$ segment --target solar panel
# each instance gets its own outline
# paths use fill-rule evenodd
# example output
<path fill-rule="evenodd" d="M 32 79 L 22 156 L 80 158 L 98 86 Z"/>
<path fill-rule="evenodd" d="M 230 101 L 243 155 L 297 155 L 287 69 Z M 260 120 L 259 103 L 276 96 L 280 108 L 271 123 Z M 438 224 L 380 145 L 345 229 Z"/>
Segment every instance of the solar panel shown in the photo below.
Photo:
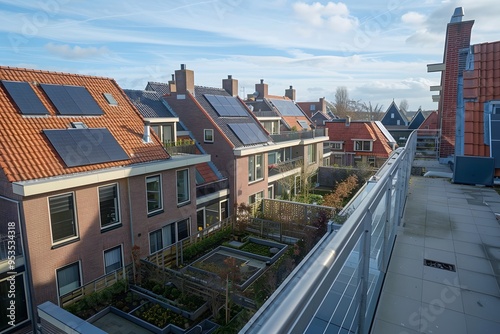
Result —
<path fill-rule="evenodd" d="M 308 130 L 309 128 L 309 126 L 307 122 L 303 120 L 297 120 L 297 121 L 302 128 Z"/>
<path fill-rule="evenodd" d="M 58 85 L 48 84 L 42 84 L 40 85 L 58 111 L 60 115 L 102 115 L 103 111 L 96 102 L 85 87 L 79 86 Z"/>
<path fill-rule="evenodd" d="M 276 107 L 282 116 L 305 116 L 302 112 L 293 101 L 285 100 L 281 100 L 271 99 L 272 104 Z"/>
<path fill-rule="evenodd" d="M 205 97 L 220 117 L 245 117 L 249 116 L 248 112 L 245 109 L 241 104 L 236 98 L 231 96 L 217 95 L 204 94 Z"/>
<path fill-rule="evenodd" d="M 107 128 L 94 128 L 92 129 L 63 129 L 45 130 L 43 131 L 56 151 L 67 166 L 72 167 L 124 160 L 128 160 L 129 157 Z"/>
<path fill-rule="evenodd" d="M 29 83 L 25 82 L 19 82 L 2 80 L 2 83 L 10 96 L 14 101 L 20 110 L 22 114 L 27 115 L 45 115 L 50 114 L 46 108 L 33 90 Z"/>
<path fill-rule="evenodd" d="M 231 129 L 244 145 L 249 145 L 263 143 L 268 141 L 267 137 L 257 125 L 253 123 L 232 123 L 228 124 Z"/>

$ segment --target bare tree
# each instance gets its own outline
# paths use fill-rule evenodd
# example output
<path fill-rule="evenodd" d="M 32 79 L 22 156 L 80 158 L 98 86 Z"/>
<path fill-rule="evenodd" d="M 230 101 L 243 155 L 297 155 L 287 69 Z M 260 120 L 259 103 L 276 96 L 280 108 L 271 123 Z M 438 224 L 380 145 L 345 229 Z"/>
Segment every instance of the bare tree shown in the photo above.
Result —
<path fill-rule="evenodd" d="M 350 102 L 348 92 L 346 87 L 344 86 L 340 86 L 336 89 L 335 98 L 335 102 L 334 104 L 336 112 L 336 115 L 341 118 L 346 118 L 344 117 L 349 116 L 350 110 L 349 106 Z"/>
<path fill-rule="evenodd" d="M 401 100 L 401 101 L 399 105 L 399 110 L 403 112 L 404 113 L 406 113 L 409 109 L 409 104 L 407 100 L 405 99 Z"/>
<path fill-rule="evenodd" d="M 363 108 L 364 112 L 368 114 L 368 119 L 371 121 L 376 121 L 381 120 L 381 119 L 383 115 L 383 110 L 382 112 L 383 105 L 375 104 L 377 105 L 373 106 L 370 100 L 367 105 L 366 101 L 363 104 Z"/>

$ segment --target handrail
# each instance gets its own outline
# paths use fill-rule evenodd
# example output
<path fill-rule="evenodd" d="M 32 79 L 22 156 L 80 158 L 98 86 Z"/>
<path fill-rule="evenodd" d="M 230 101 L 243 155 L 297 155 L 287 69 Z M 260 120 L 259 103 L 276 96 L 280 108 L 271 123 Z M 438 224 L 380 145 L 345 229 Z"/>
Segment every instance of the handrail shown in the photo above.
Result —
<path fill-rule="evenodd" d="M 406 147 L 396 150 L 370 181 L 374 186 L 368 187 L 365 196 L 338 231 L 325 235 L 315 247 L 287 278 L 239 333 L 304 333 L 322 303 L 343 269 L 347 268 L 348 259 L 357 259 L 352 269 L 356 272 L 355 287 L 355 295 L 351 297 L 344 293 L 340 298 L 349 298 L 356 309 L 351 327 L 346 329 L 354 332 L 367 333 L 374 313 L 374 309 L 380 292 L 384 274 L 388 263 L 390 250 L 394 241 L 396 227 L 400 222 L 406 197 L 411 168 L 416 146 L 416 131 L 410 135 Z M 371 247 L 381 247 L 375 252 L 377 258 L 373 258 Z M 376 238 L 382 238 L 382 245 L 375 244 Z M 374 245 L 370 242 L 375 238 Z M 347 316 L 342 314 L 344 321 Z"/>

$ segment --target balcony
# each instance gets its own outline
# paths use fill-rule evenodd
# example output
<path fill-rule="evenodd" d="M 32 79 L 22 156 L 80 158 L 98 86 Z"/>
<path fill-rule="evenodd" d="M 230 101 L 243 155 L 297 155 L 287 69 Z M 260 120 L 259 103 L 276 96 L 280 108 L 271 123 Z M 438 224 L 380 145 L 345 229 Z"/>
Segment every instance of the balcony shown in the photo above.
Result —
<path fill-rule="evenodd" d="M 496 213 L 500 212 L 500 195 L 490 188 L 453 184 L 447 179 L 426 178 L 419 176 L 409 176 L 413 165 L 417 165 L 428 170 L 449 171 L 447 166 L 440 165 L 434 160 L 414 160 L 418 141 L 417 132 L 412 132 L 405 148 L 398 148 L 343 212 L 347 218 L 339 230 L 330 224 L 329 231 L 306 258 L 257 312 L 240 333 L 356 333 L 392 334 L 428 332 L 433 333 L 500 333 L 500 320 L 497 315 L 500 308 L 500 228 Z"/>
<path fill-rule="evenodd" d="M 12 253 L 9 253 L 9 250 L 13 251 L 15 256 L 22 256 L 21 237 L 19 233 L 18 233 L 13 237 L 15 238 L 11 238 L 7 235 L 2 235 L 0 239 L 0 261 L 2 261 L 7 260 Z"/>
<path fill-rule="evenodd" d="M 301 168 L 304 162 L 303 161 L 303 157 L 298 157 L 293 159 L 292 159 L 281 162 L 274 164 L 269 165 L 268 168 L 269 168 L 268 175 L 269 177 L 281 174 L 285 172 L 292 171 L 297 168 Z"/>
<path fill-rule="evenodd" d="M 168 153 L 170 155 L 195 154 L 199 153 L 197 150 L 194 140 L 180 140 L 178 141 L 165 143 L 164 146 Z"/>
<path fill-rule="evenodd" d="M 197 198 L 211 194 L 229 188 L 229 180 L 226 178 L 224 179 L 208 183 L 201 184 L 196 186 L 196 194 Z"/>
<path fill-rule="evenodd" d="M 279 134 L 271 134 L 270 136 L 274 142 L 282 142 L 295 140 L 299 140 L 310 139 L 322 136 L 327 136 L 328 134 L 326 128 L 317 129 L 302 131 L 284 131 Z"/>

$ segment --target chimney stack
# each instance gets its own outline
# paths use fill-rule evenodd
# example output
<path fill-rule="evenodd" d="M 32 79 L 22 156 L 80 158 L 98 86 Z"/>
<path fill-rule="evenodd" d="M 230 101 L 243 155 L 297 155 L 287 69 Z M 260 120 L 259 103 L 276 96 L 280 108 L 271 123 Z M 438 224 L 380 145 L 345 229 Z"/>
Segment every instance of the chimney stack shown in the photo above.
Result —
<path fill-rule="evenodd" d="M 350 126 L 351 118 L 350 116 L 347 116 L 345 120 L 345 126 L 348 127 Z"/>
<path fill-rule="evenodd" d="M 176 87 L 175 76 L 173 73 L 171 76 L 171 80 L 169 81 L 168 82 L 169 89 L 170 93 L 175 93 L 176 91 Z"/>
<path fill-rule="evenodd" d="M 260 83 L 255 85 L 255 89 L 258 94 L 257 98 L 261 99 L 266 98 L 267 98 L 268 94 L 268 86 L 265 82 L 264 84 L 264 79 L 260 79 Z"/>
<path fill-rule="evenodd" d="M 222 80 L 222 88 L 232 96 L 234 97 L 238 96 L 238 80 L 232 78 L 232 75 L 228 75 L 228 78 Z"/>
<path fill-rule="evenodd" d="M 195 94 L 194 87 L 194 71 L 190 70 L 187 69 L 185 64 L 181 64 L 181 69 L 175 71 L 176 86 L 176 90 L 178 94 L 187 94 L 187 92 L 191 93 L 193 95 Z"/>
<path fill-rule="evenodd" d="M 144 123 L 144 127 L 143 142 L 145 143 L 149 143 L 153 140 L 151 140 L 150 131 L 150 121 L 145 121 Z"/>
<path fill-rule="evenodd" d="M 289 89 L 286 89 L 285 92 L 285 96 L 289 98 L 290 100 L 295 101 L 296 99 L 296 92 L 292 85 L 290 85 Z"/>

